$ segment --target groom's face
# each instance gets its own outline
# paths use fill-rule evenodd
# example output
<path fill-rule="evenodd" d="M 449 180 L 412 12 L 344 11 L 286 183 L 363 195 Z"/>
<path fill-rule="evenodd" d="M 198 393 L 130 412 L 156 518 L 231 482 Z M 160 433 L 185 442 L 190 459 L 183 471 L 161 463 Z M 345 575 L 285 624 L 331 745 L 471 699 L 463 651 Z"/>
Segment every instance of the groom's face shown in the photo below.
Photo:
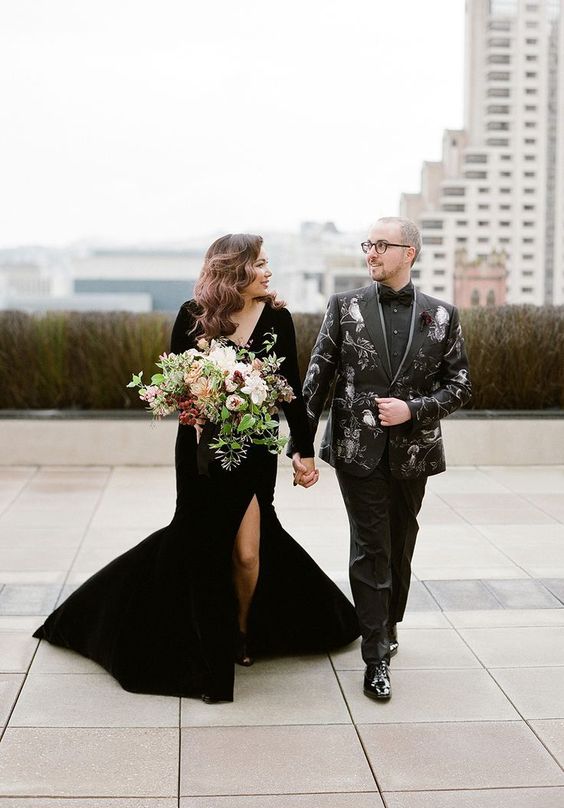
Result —
<path fill-rule="evenodd" d="M 397 282 L 402 282 L 403 285 L 408 284 L 410 277 L 411 251 L 403 247 L 393 246 L 388 246 L 384 253 L 378 253 L 373 245 L 366 257 L 367 266 L 372 280 L 391 285 L 395 287 Z M 376 222 L 369 232 L 368 239 L 374 244 L 379 241 L 384 241 L 390 244 L 403 244 L 399 226 L 393 223 L 384 223 Z"/>

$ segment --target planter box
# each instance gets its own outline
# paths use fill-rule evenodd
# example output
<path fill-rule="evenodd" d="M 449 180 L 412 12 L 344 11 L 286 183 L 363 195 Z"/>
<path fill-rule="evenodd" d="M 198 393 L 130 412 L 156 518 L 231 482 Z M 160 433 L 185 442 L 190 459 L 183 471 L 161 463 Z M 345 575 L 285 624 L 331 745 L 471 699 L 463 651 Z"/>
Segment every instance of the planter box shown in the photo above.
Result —
<path fill-rule="evenodd" d="M 170 465 L 174 463 L 174 444 L 178 424 L 173 418 L 152 425 L 146 413 L 98 412 L 23 412 L 0 411 L 0 466 L 25 465 Z M 462 411 L 442 421 L 448 465 L 545 465 L 564 464 L 564 414 L 560 411 L 536 412 L 488 412 Z M 322 422 L 318 434 L 318 442 L 324 426 Z M 281 463 L 290 463 L 286 457 L 282 455 Z M 286 433 L 286 425 L 283 421 L 282 430 Z"/>

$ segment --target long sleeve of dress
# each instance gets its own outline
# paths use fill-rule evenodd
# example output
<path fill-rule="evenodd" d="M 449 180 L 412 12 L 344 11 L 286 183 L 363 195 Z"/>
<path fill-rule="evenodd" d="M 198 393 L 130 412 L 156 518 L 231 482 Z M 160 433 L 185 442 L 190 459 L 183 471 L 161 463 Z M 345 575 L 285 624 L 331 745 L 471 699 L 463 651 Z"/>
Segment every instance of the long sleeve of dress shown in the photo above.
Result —
<path fill-rule="evenodd" d="M 182 304 L 173 327 L 171 337 L 171 345 L 170 349 L 171 353 L 179 354 L 195 346 L 195 338 L 193 334 L 189 333 L 194 325 L 194 319 L 188 307 L 189 303 Z"/>
<path fill-rule="evenodd" d="M 294 391 L 295 399 L 289 403 L 284 403 L 282 407 L 290 429 L 292 446 L 293 450 L 299 452 L 302 457 L 314 457 L 314 446 L 304 400 L 298 362 L 295 330 L 292 318 L 287 309 L 278 309 L 276 313 L 280 321 L 280 325 L 277 330 L 277 341 L 273 349 L 277 356 L 285 357 L 279 372 L 285 377 Z"/>

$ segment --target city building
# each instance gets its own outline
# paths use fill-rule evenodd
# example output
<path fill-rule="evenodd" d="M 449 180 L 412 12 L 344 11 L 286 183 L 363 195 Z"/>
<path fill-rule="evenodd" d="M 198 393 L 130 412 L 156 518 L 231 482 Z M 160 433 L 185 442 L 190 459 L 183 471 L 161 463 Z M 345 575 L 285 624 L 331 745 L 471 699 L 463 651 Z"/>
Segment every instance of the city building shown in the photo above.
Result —
<path fill-rule="evenodd" d="M 444 134 L 441 161 L 423 163 L 420 193 L 406 193 L 401 196 L 400 213 L 418 222 L 422 230 L 423 249 L 413 274 L 423 290 L 466 306 L 484 303 L 483 282 L 474 287 L 480 273 L 457 270 L 457 255 L 464 249 L 466 266 L 499 267 L 499 255 L 504 254 L 505 292 L 501 295 L 499 278 L 489 291 L 497 302 L 543 304 L 564 302 L 564 57 L 564 27 L 561 23 L 564 0 L 466 0 L 465 117 L 463 130 L 447 130 Z"/>

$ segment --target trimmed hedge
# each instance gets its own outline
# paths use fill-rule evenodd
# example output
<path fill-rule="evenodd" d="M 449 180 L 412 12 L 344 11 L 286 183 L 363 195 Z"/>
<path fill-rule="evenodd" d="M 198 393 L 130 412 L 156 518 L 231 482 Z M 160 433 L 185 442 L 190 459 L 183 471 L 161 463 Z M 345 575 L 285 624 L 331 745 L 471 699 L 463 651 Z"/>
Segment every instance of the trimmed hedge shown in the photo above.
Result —
<path fill-rule="evenodd" d="M 6 409 L 110 409 L 143 408 L 134 391 L 125 388 L 132 374 L 142 369 L 148 379 L 155 370 L 154 361 L 161 352 L 168 350 L 172 317 L 160 314 L 50 312 L 36 316 L 16 311 L 2 311 L 0 315 L 0 407 Z M 469 407 L 475 409 L 536 409 L 564 408 L 564 307 L 505 306 L 497 308 L 481 308 L 462 311 L 461 316 L 470 364 L 474 393 Z M 300 364 L 304 374 L 322 318 L 321 314 L 294 314 Z"/>

